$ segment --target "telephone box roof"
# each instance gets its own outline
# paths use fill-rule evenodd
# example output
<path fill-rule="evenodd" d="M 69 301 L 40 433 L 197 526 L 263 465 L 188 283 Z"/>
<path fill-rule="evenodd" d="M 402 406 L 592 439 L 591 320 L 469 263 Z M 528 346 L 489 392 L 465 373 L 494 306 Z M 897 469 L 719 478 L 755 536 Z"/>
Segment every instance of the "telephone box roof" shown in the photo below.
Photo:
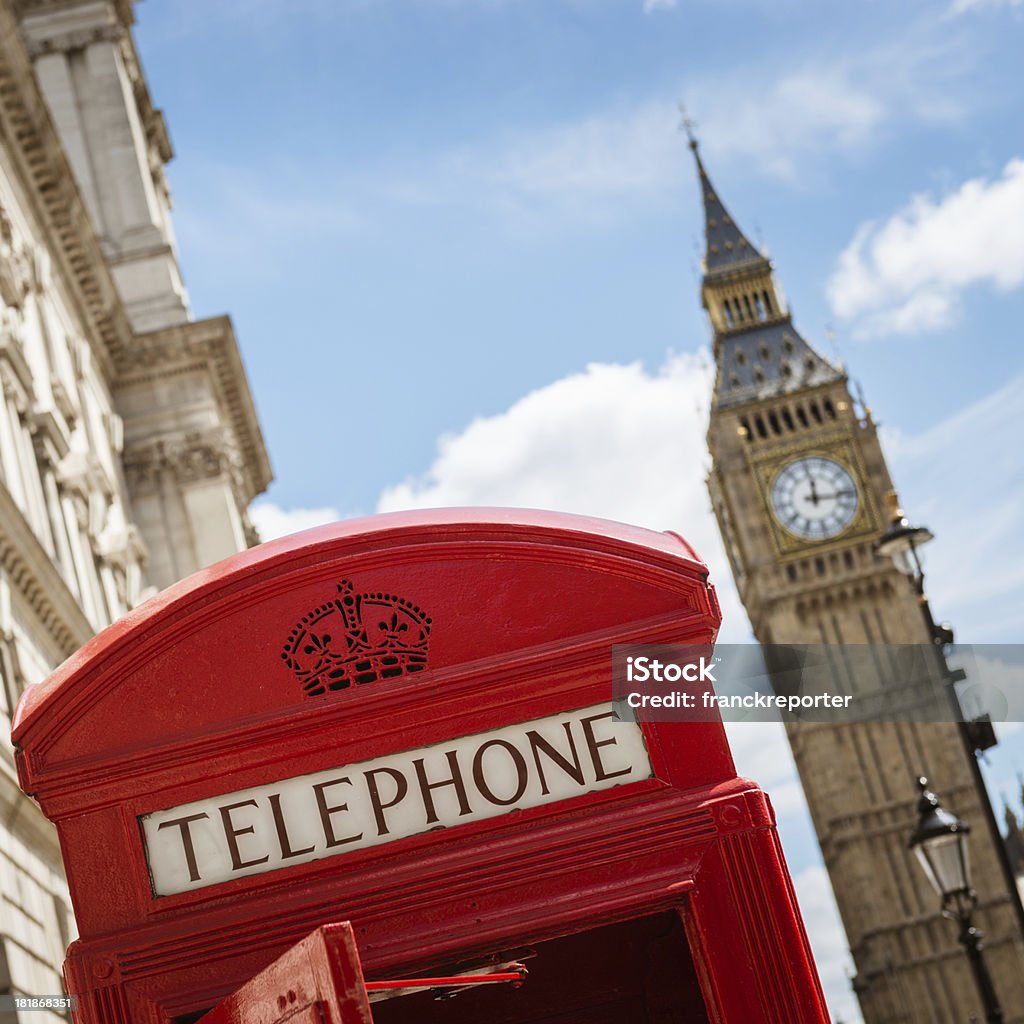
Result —
<path fill-rule="evenodd" d="M 164 590 L 94 637 L 44 681 L 27 688 L 16 710 L 12 734 L 26 791 L 36 792 L 29 760 L 38 765 L 65 761 L 57 753 L 71 733 L 93 754 L 119 751 L 127 755 L 134 739 L 141 753 L 159 739 L 173 740 L 175 732 L 188 729 L 188 715 L 201 712 L 176 691 L 177 706 L 159 689 L 139 693 L 122 684 L 124 675 L 140 668 L 132 653 L 144 648 L 148 659 L 157 648 L 186 643 L 187 638 L 207 630 L 209 613 L 216 615 L 260 586 L 270 594 L 276 579 L 303 573 L 316 576 L 316 567 L 336 559 L 340 571 L 348 572 L 362 560 L 379 564 L 386 557 L 401 562 L 429 550 L 436 554 L 470 545 L 482 553 L 490 544 L 493 558 L 518 558 L 509 548 L 550 552 L 540 558 L 552 561 L 554 551 L 571 552 L 592 568 L 610 568 L 625 559 L 650 566 L 653 576 L 682 575 L 707 589 L 707 568 L 684 538 L 607 520 L 539 510 L 508 508 L 466 508 L 399 512 L 354 519 L 312 529 L 263 544 L 223 560 Z M 551 630 L 538 620 L 528 636 L 478 638 L 498 652 L 509 643 L 558 640 L 558 604 L 565 604 L 561 594 L 537 594 L 533 600 L 539 617 L 548 616 Z M 127 717 L 133 709 L 147 733 L 133 736 Z M 120 690 L 115 702 L 107 700 L 101 712 L 96 700 L 113 689 Z M 245 713 L 260 715 L 273 710 L 255 700 Z M 212 722 L 218 697 L 211 691 L 206 707 Z M 123 728 L 111 730 L 109 722 L 115 706 Z M 87 731 L 83 722 L 100 718 L 108 723 Z M 276 636 L 255 638 L 261 644 L 282 640 Z M 98 677 L 107 676 L 107 684 L 96 691 Z M 33 747 L 28 761 L 20 748 Z M 587 596 L 581 593 L 577 602 L 586 606 Z M 477 613 L 480 624 L 488 617 Z M 481 595 L 464 595 L 481 601 Z"/>

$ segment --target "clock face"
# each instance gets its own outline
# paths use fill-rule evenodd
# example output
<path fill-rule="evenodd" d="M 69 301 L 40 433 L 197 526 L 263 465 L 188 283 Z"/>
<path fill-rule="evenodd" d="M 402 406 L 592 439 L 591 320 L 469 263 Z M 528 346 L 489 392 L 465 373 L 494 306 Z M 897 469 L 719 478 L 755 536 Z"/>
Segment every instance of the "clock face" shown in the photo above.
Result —
<path fill-rule="evenodd" d="M 797 537 L 810 540 L 827 539 L 838 535 L 850 525 L 857 511 L 859 499 L 855 483 L 849 471 L 837 462 L 820 456 L 798 458 L 784 466 L 773 482 L 771 493 L 772 508 L 778 521 L 788 532 Z"/>

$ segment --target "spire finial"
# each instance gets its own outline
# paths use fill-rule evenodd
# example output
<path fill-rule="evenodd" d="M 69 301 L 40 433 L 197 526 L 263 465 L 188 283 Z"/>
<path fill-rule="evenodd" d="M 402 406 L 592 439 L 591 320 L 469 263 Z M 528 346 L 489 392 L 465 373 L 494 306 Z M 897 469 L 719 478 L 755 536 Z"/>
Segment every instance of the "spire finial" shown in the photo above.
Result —
<path fill-rule="evenodd" d="M 684 103 L 681 101 L 677 104 L 680 115 L 680 121 L 679 130 L 685 132 L 691 149 L 696 152 L 698 148 L 698 142 L 696 138 L 694 129 L 697 127 L 697 123 L 691 118 Z"/>

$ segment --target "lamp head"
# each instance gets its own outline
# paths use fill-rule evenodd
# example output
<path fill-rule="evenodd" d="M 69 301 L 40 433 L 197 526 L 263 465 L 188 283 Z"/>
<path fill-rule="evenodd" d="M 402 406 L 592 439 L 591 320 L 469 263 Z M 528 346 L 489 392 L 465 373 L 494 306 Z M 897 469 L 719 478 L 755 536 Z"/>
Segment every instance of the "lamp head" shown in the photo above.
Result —
<path fill-rule="evenodd" d="M 911 526 L 898 502 L 896 491 L 891 491 L 886 494 L 885 499 L 890 520 L 889 525 L 882 537 L 875 544 L 875 551 L 879 554 L 891 558 L 899 571 L 909 576 L 921 575 L 920 559 L 918 552 L 921 546 L 934 539 L 934 535 L 924 526 Z"/>
<path fill-rule="evenodd" d="M 941 806 L 939 798 L 928 787 L 928 780 L 922 776 L 917 782 L 920 792 L 918 807 L 918 820 L 908 844 L 917 856 L 926 876 L 945 904 L 959 897 L 968 897 L 971 893 L 967 839 L 970 829 L 969 825 Z"/>

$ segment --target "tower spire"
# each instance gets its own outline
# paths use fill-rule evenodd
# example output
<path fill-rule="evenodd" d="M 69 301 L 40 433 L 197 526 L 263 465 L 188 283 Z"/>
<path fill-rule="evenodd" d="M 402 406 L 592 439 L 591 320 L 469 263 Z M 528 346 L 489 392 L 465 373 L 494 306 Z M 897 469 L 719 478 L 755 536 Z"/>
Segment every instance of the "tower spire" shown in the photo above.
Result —
<path fill-rule="evenodd" d="M 687 118 L 683 122 L 687 133 L 689 146 L 694 155 L 703 201 L 705 228 L 705 273 L 709 275 L 719 271 L 728 271 L 749 264 L 760 264 L 765 267 L 769 267 L 769 261 L 749 240 L 729 213 L 714 187 L 702 160 L 698 141 L 693 132 L 693 122 Z"/>
<path fill-rule="evenodd" d="M 694 156 L 703 201 L 706 246 L 701 298 L 712 324 L 717 368 L 714 402 L 719 405 L 740 404 L 841 378 L 841 371 L 820 355 L 796 330 L 768 258 L 752 244 L 732 218 L 713 185 L 702 160 L 693 122 L 683 109 L 682 127 Z"/>

